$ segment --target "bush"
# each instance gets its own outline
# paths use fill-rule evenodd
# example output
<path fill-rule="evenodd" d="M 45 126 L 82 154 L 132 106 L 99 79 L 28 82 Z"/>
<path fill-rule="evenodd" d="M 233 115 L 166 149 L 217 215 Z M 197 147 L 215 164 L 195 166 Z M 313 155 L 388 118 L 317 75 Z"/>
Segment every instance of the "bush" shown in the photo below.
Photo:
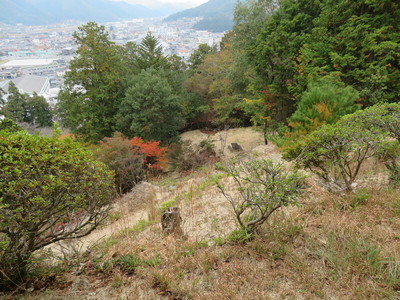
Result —
<path fill-rule="evenodd" d="M 247 232 L 245 229 L 241 228 L 233 231 L 227 236 L 227 240 L 235 243 L 239 243 L 244 244 L 250 241 L 254 238 L 254 234 L 252 233 Z"/>
<path fill-rule="evenodd" d="M 295 113 L 288 119 L 290 126 L 294 128 L 297 131 L 303 132 L 303 134 L 308 133 L 324 124 L 332 124 L 338 121 L 343 116 L 354 112 L 360 108 L 355 103 L 355 101 L 359 96 L 358 92 L 350 86 L 344 87 L 332 83 L 326 82 L 317 84 L 310 85 L 308 91 L 305 92 L 298 103 Z"/>
<path fill-rule="evenodd" d="M 115 133 L 113 137 L 103 139 L 93 150 L 98 160 L 104 163 L 115 172 L 115 183 L 120 194 L 129 192 L 133 187 L 135 185 L 143 179 L 145 174 L 144 163 L 144 155 L 138 151 L 137 147 L 133 146 L 130 140 L 123 138 L 120 133 Z"/>
<path fill-rule="evenodd" d="M 283 157 L 289 160 L 295 160 L 297 167 L 302 167 L 309 170 L 324 180 L 329 190 L 340 192 L 345 191 L 349 192 L 353 190 L 355 181 L 365 160 L 375 155 L 380 143 L 383 139 L 382 136 L 372 134 L 372 133 L 357 126 L 353 128 L 339 125 L 335 126 L 331 125 L 326 125 L 313 132 L 302 141 L 295 144 L 292 148 L 287 149 Z"/>
<path fill-rule="evenodd" d="M 93 150 L 97 157 L 97 159 L 104 163 L 115 172 L 115 182 L 120 194 L 128 192 L 145 177 L 146 173 L 150 171 L 153 173 L 162 169 L 166 162 L 165 154 L 168 148 L 164 147 L 160 147 L 159 142 L 155 141 L 144 142 L 141 138 L 136 137 L 130 140 L 125 138 L 117 131 L 112 138 L 104 138 Z"/>
<path fill-rule="evenodd" d="M 397 185 L 400 183 L 400 109 L 400 103 L 385 103 L 375 105 L 364 110 L 360 111 L 341 120 L 341 123 L 346 126 L 356 123 L 362 131 L 367 131 L 373 134 L 381 134 L 392 139 L 380 143 L 377 152 L 378 157 L 383 161 L 389 172 L 389 179 L 392 184 Z"/>
<path fill-rule="evenodd" d="M 396 186 L 400 186 L 400 149 L 399 142 L 395 141 L 384 141 L 380 146 L 378 152 L 378 156 L 384 163 L 389 173 L 389 177 L 390 183 Z"/>
<path fill-rule="evenodd" d="M 299 196 L 305 189 L 304 176 L 300 175 L 297 171 L 286 171 L 282 164 L 275 163 L 271 160 L 264 160 L 242 161 L 234 160 L 227 163 L 218 165 L 218 169 L 223 171 L 234 180 L 236 192 L 229 192 L 223 184 L 219 181 L 217 186 L 221 192 L 230 203 L 234 211 L 237 221 L 246 234 L 251 234 L 268 219 L 273 212 L 284 206 L 296 204 Z"/>
<path fill-rule="evenodd" d="M 400 144 L 400 103 L 386 103 L 382 104 L 377 104 L 355 113 L 341 120 L 341 124 L 357 123 L 362 128 L 369 131 L 374 132 L 381 132 L 387 136 L 396 139 Z"/>
<path fill-rule="evenodd" d="M 83 237 L 93 231 L 106 217 L 109 205 L 115 194 L 112 173 L 101 163 L 93 160 L 90 152 L 82 149 L 80 145 L 68 139 L 61 141 L 56 138 L 34 136 L 22 131 L 14 133 L 2 130 L 0 142 L 0 287 L 11 282 L 15 283 L 26 278 L 29 265 L 34 251 L 61 240 Z"/>
<path fill-rule="evenodd" d="M 0 131 L 5 130 L 12 132 L 23 131 L 23 128 L 19 125 L 10 119 L 6 118 L 2 119 L 4 120 L 0 120 Z"/>
<path fill-rule="evenodd" d="M 130 141 L 131 145 L 135 147 L 135 151 L 144 155 L 144 163 L 148 169 L 152 169 L 161 170 L 165 165 L 167 161 L 166 155 L 168 148 L 166 147 L 161 147 L 159 141 L 148 141 L 146 142 L 142 139 L 138 137 L 135 137 Z"/>
<path fill-rule="evenodd" d="M 386 158 L 391 157 L 385 162 L 389 170 L 395 177 L 398 167 L 397 156 L 394 155 L 395 151 L 382 151 L 385 144 L 384 140 L 389 136 L 397 139 L 399 132 L 399 122 L 400 116 L 397 104 L 386 104 L 382 105 L 376 105 L 368 109 L 345 116 L 335 125 L 326 125 L 313 132 L 302 141 L 298 141 L 290 147 L 286 149 L 284 156 L 287 159 L 296 161 L 297 166 L 308 169 L 320 177 L 327 183 L 330 190 L 343 191 L 353 191 L 355 180 L 359 174 L 361 166 L 368 158 L 379 154 Z M 395 150 L 399 147 L 398 142 L 395 141 Z"/>

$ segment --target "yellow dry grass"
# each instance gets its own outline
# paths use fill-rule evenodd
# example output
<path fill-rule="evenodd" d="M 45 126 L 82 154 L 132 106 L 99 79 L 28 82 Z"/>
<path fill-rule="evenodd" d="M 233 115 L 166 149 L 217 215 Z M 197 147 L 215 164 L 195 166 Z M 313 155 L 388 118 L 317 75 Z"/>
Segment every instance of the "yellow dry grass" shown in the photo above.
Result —
<path fill-rule="evenodd" d="M 308 195 L 300 200 L 301 206 L 283 210 L 274 215 L 250 243 L 244 244 L 231 243 L 225 236 L 235 227 L 229 208 L 209 178 L 216 172 L 211 166 L 185 178 L 171 179 L 168 184 L 161 184 L 136 198 L 131 195 L 121 200 L 120 218 L 115 222 L 135 213 L 135 206 L 147 213 L 146 221 L 140 221 L 112 232 L 86 255 L 74 259 L 64 272 L 55 273 L 54 283 L 46 288 L 21 295 L 3 294 L 5 299 L 69 299 L 284 299 L 400 299 L 400 189 L 388 187 L 385 181 L 370 180 L 381 166 L 371 161 L 363 171 L 366 176 L 361 180 L 359 189 L 352 195 L 335 195 L 324 190 L 312 176 L 308 180 L 310 186 Z M 175 199 L 182 212 L 184 237 L 165 236 L 158 221 L 160 204 L 171 198 Z M 272 146 L 259 146 L 258 156 L 279 159 L 279 152 Z M 121 262 L 125 260 L 138 263 L 132 270 Z M 167 188 L 171 184 L 175 185 L 172 191 Z"/>

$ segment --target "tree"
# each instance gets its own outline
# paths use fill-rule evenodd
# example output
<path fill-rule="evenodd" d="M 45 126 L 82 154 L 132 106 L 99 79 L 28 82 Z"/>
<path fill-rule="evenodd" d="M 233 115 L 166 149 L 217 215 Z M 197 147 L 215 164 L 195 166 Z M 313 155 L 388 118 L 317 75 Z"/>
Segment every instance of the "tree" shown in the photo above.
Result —
<path fill-rule="evenodd" d="M 178 140 L 178 129 L 182 126 L 184 122 L 181 111 L 181 99 L 174 93 L 165 71 L 153 69 L 142 70 L 138 75 L 131 77 L 126 94 L 121 104 L 118 116 L 118 127 L 120 132 L 131 138 L 135 136 L 148 140 L 160 141 L 164 145 Z"/>
<path fill-rule="evenodd" d="M 4 107 L 4 115 L 9 118 L 16 122 L 25 122 L 29 121 L 29 117 L 27 101 L 27 95 L 20 93 L 14 83 L 10 80 L 8 92 L 9 94 L 6 105 Z"/>
<path fill-rule="evenodd" d="M 266 221 L 275 211 L 284 206 L 292 205 L 296 204 L 299 196 L 305 189 L 304 176 L 300 175 L 297 171 L 287 171 L 282 164 L 276 163 L 271 160 L 259 160 L 247 161 L 235 160 L 224 164 L 220 164 L 218 168 L 226 173 L 234 181 L 235 191 L 231 193 L 220 181 L 216 184 L 220 191 L 230 203 L 234 211 L 238 225 L 248 233 L 252 233 Z"/>
<path fill-rule="evenodd" d="M 115 192 L 112 173 L 101 163 L 94 161 L 89 152 L 76 143 L 68 140 L 31 135 L 23 131 L 16 132 L 2 131 L 0 142 L 0 279 L 0 286 L 9 283 L 15 283 L 26 278 L 29 265 L 34 252 L 57 241 L 82 237 L 89 234 L 105 219 L 110 202 L 114 198 Z"/>
<path fill-rule="evenodd" d="M 168 149 L 167 147 L 161 147 L 159 141 L 148 141 L 146 142 L 142 139 L 138 137 L 134 137 L 129 143 L 133 146 L 135 152 L 143 154 L 144 158 L 143 162 L 147 168 L 159 170 L 164 167 L 167 161 L 166 157 L 166 153 Z"/>
<path fill-rule="evenodd" d="M 75 134 L 88 141 L 97 141 L 107 136 L 112 136 L 115 130 L 116 122 L 116 116 L 120 103 L 125 91 L 124 83 L 125 79 L 126 69 L 123 63 L 122 50 L 109 40 L 108 34 L 103 26 L 100 26 L 93 22 L 90 22 L 78 28 L 80 29 L 72 35 L 79 46 L 77 50 L 77 56 L 70 62 L 70 70 L 66 73 L 64 86 L 59 96 L 58 112 L 61 118 L 63 125 L 67 127 Z"/>
<path fill-rule="evenodd" d="M 208 54 L 214 53 L 216 52 L 214 48 L 209 46 L 208 44 L 200 44 L 196 50 L 192 53 L 189 59 L 190 68 L 195 71 L 204 60 L 205 56 Z"/>
<path fill-rule="evenodd" d="M 213 125 L 222 126 L 238 126 L 246 123 L 247 119 L 242 110 L 240 104 L 242 101 L 242 95 L 236 92 L 233 87 L 231 78 L 230 69 L 233 62 L 232 48 L 227 37 L 222 51 L 205 55 L 201 64 L 197 66 L 196 72 L 190 78 L 186 80 L 185 85 L 190 91 L 199 95 L 203 99 L 203 104 L 208 106 L 208 114 L 213 117 L 212 121 Z"/>
<path fill-rule="evenodd" d="M 381 133 L 386 137 L 390 138 L 380 143 L 377 153 L 378 158 L 385 164 L 389 172 L 389 180 L 397 186 L 400 182 L 400 103 L 385 103 L 383 104 L 379 104 L 369 107 L 350 116 L 341 121 L 345 125 L 353 123 L 358 123 L 363 130 L 375 133 Z"/>
<path fill-rule="evenodd" d="M 301 0 L 297 1 L 287 0 L 283 0 L 279 2 L 279 8 L 273 11 L 272 15 L 267 18 L 255 40 L 251 39 L 252 42 L 245 47 L 248 60 L 254 67 L 256 77 L 251 80 L 254 89 L 261 91 L 267 89 L 276 96 L 276 106 L 278 121 L 283 122 L 294 112 L 295 97 L 301 94 L 304 90 L 304 88 L 298 91 L 294 79 L 296 72 L 295 66 L 296 56 L 302 47 L 308 40 L 314 25 L 314 20 L 320 13 L 320 0 Z"/>
<path fill-rule="evenodd" d="M 52 118 L 52 112 L 50 107 L 44 97 L 40 96 L 35 92 L 34 92 L 32 96 L 27 98 L 27 106 L 29 110 L 30 116 L 30 123 L 40 127 L 48 126 L 52 126 L 53 123 Z"/>
<path fill-rule="evenodd" d="M 168 65 L 166 57 L 163 56 L 162 52 L 162 48 L 157 40 L 149 31 L 146 36 L 138 46 L 137 49 L 137 53 L 135 61 L 135 64 L 138 70 L 144 70 L 149 68 L 160 69 L 165 69 Z"/>
<path fill-rule="evenodd" d="M 400 75 L 399 64 L 399 44 L 400 40 L 399 15 L 400 4 L 396 1 L 364 0 L 356 1 L 340 0 L 342 1 L 321 1 L 321 12 L 314 20 L 314 27 L 310 36 L 299 52 L 297 58 L 297 67 L 296 82 L 305 87 L 310 79 L 335 73 L 346 85 L 351 85 L 359 91 L 364 103 L 370 105 L 380 102 L 397 102 L 399 98 L 400 83 L 398 79 Z"/>
<path fill-rule="evenodd" d="M 174 54 L 175 55 L 170 55 L 165 59 L 167 59 L 168 69 L 173 72 L 182 73 L 186 72 L 187 71 L 187 67 L 186 63 L 182 60 L 182 58 Z"/>
<path fill-rule="evenodd" d="M 268 142 L 268 135 L 273 129 L 277 123 L 274 119 L 276 116 L 276 95 L 272 93 L 267 89 L 259 93 L 258 99 L 249 99 L 245 98 L 242 104 L 242 108 L 249 117 L 252 124 L 256 127 L 261 127 L 263 132 L 264 142 L 267 146 Z"/>
<path fill-rule="evenodd" d="M 122 52 L 122 57 L 124 61 L 124 63 L 127 67 L 128 71 L 128 73 L 133 73 L 133 74 L 138 72 L 136 61 L 138 54 L 138 46 L 136 43 L 132 42 L 127 42 L 124 47 L 120 48 Z"/>
<path fill-rule="evenodd" d="M 308 89 L 302 96 L 293 115 L 288 119 L 289 125 L 294 128 L 295 131 L 300 131 L 304 134 L 308 133 L 324 124 L 332 124 L 338 121 L 343 116 L 354 112 L 360 108 L 355 102 L 359 96 L 359 92 L 350 86 L 345 86 L 328 82 L 321 82 L 310 84 Z"/>

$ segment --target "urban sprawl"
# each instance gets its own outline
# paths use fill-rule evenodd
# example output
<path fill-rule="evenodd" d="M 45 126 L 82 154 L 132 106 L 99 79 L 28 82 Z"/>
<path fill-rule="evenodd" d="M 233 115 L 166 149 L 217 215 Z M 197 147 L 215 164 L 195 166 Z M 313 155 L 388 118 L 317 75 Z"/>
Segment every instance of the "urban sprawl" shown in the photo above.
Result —
<path fill-rule="evenodd" d="M 21 25 L 15 26 L 0 24 L 0 88 L 7 94 L 8 86 L 11 79 L 21 92 L 31 94 L 35 92 L 45 98 L 52 107 L 56 104 L 58 93 L 63 83 L 63 78 L 77 47 L 72 36 L 73 32 L 83 23 L 71 22 L 70 23 L 44 26 L 25 26 Z M 140 43 L 147 33 L 151 32 L 159 41 L 165 55 L 177 55 L 187 62 L 193 51 L 201 44 L 207 44 L 211 46 L 218 45 L 224 33 L 212 33 L 205 31 L 199 31 L 191 29 L 198 19 L 187 19 L 166 23 L 159 19 L 135 19 L 130 21 L 113 22 L 101 24 L 109 31 L 110 40 L 122 46 L 128 42 Z"/>

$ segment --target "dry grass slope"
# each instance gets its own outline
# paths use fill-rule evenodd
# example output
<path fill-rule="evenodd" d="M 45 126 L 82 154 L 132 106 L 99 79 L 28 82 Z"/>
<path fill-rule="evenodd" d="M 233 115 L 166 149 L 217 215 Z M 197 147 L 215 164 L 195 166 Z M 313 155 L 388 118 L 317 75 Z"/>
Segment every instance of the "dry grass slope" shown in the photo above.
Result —
<path fill-rule="evenodd" d="M 217 171 L 210 165 L 185 177 L 170 177 L 138 186 L 132 193 L 119 200 L 108 226 L 100 229 L 85 241 L 85 249 L 91 245 L 89 252 L 78 253 L 66 263 L 52 269 L 51 274 L 43 274 L 31 285 L 29 294 L 2 295 L 4 299 L 130 299 L 400 299 L 400 190 L 363 178 L 357 191 L 350 195 L 336 195 L 326 192 L 311 176 L 309 192 L 301 201 L 300 206 L 280 211 L 264 226 L 253 240 L 246 244 L 233 243 L 227 236 L 235 227 L 230 209 L 213 184 L 213 177 Z M 164 236 L 159 223 L 161 204 L 169 200 L 182 209 L 184 237 Z M 261 146 L 261 140 L 245 150 L 254 150 L 255 156 L 280 159 L 279 151 L 273 146 Z M 381 167 L 372 162 L 364 172 L 366 177 L 376 176 L 371 171 Z"/>

